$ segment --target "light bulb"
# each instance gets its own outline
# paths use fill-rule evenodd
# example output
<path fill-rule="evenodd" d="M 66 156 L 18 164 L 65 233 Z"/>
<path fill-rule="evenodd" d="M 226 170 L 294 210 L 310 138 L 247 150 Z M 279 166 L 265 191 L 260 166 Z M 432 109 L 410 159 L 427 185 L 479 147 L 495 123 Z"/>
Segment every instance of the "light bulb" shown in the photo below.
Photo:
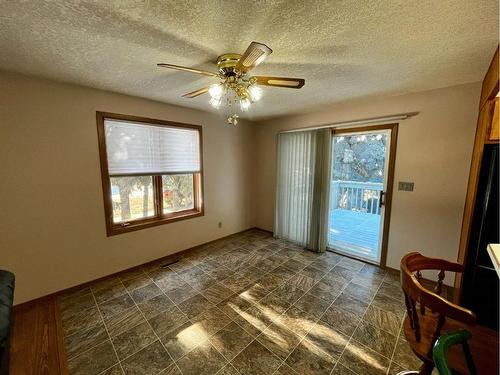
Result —
<path fill-rule="evenodd" d="M 215 99 L 219 99 L 222 95 L 223 93 L 223 89 L 221 85 L 219 84 L 214 84 L 210 86 L 208 91 L 209 91 L 210 96 Z"/>
<path fill-rule="evenodd" d="M 220 107 L 221 103 L 221 98 L 216 98 L 212 97 L 209 102 L 214 108 L 218 109 Z"/>
<path fill-rule="evenodd" d="M 251 102 L 250 104 L 250 100 L 249 100 L 245 98 L 245 99 L 240 100 L 240 106 L 242 111 L 247 111 L 249 109 Z"/>
<path fill-rule="evenodd" d="M 250 95 L 252 101 L 255 101 L 253 102 L 260 100 L 262 96 L 262 90 L 260 87 L 252 85 L 248 87 L 248 91 Z"/>

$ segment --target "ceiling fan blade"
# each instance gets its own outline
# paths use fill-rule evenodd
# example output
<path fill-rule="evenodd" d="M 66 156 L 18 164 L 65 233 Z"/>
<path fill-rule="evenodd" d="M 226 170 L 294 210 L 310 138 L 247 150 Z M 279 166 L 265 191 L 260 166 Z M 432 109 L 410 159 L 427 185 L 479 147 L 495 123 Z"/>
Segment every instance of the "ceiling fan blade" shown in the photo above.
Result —
<path fill-rule="evenodd" d="M 205 75 L 214 77 L 218 77 L 219 76 L 215 73 L 214 73 L 207 71 L 193 68 L 185 67 L 171 64 L 159 63 L 156 66 L 166 68 L 183 71 L 188 72 Z"/>
<path fill-rule="evenodd" d="M 267 76 L 256 76 L 252 77 L 257 79 L 256 83 L 260 85 L 279 87 L 299 89 L 303 87 L 305 83 L 305 80 L 301 78 L 277 77 Z"/>
<path fill-rule="evenodd" d="M 189 98 L 193 98 L 208 92 L 209 88 L 210 87 L 206 87 L 190 92 L 186 94 L 182 95 L 182 97 Z"/>
<path fill-rule="evenodd" d="M 264 61 L 265 58 L 272 53 L 272 49 L 262 43 L 252 42 L 244 53 L 240 58 L 235 68 L 236 69 L 243 73 L 247 72 Z"/>

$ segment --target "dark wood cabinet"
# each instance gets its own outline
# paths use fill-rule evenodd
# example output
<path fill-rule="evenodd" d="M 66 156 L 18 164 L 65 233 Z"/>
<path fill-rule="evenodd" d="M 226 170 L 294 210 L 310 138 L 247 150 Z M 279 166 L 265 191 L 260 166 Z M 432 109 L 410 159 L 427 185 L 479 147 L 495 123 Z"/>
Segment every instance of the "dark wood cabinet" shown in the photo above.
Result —
<path fill-rule="evenodd" d="M 479 177 L 475 208 L 471 225 L 471 233 L 468 245 L 468 251 L 465 264 L 466 268 L 464 273 L 463 288 L 461 304 L 476 313 L 479 324 L 498 330 L 498 324 L 499 282 L 498 275 L 487 252 L 487 245 L 493 243 L 499 243 L 499 202 L 498 198 L 499 192 L 499 144 L 489 144 L 484 147 Z"/>
<path fill-rule="evenodd" d="M 488 244 L 499 243 L 498 199 L 499 159 L 498 121 L 499 111 L 498 103 L 499 83 L 499 52 L 498 47 L 483 81 L 479 109 L 479 114 L 476 131 L 463 218 L 458 259 L 458 263 L 465 265 L 465 271 L 463 275 L 457 274 L 455 281 L 456 295 L 455 301 L 475 312 L 477 316 L 478 323 L 498 330 L 499 279 L 487 251 Z"/>

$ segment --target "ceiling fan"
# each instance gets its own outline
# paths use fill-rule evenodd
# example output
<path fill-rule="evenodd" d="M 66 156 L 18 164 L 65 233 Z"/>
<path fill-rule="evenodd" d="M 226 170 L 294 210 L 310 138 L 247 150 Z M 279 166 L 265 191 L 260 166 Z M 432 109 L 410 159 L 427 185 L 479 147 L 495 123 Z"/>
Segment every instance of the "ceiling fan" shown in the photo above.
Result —
<path fill-rule="evenodd" d="M 248 73 L 255 67 L 261 63 L 272 53 L 272 49 L 262 43 L 252 42 L 247 49 L 242 55 L 233 53 L 224 54 L 218 57 L 217 61 L 218 73 L 208 71 L 175 65 L 162 63 L 156 64 L 160 67 L 183 71 L 212 77 L 218 79 L 219 82 L 206 87 L 201 88 L 183 95 L 186 98 L 195 98 L 208 92 L 211 98 L 209 103 L 217 109 L 223 106 L 230 111 L 236 112 L 235 106 L 239 106 L 240 111 L 247 111 L 252 103 L 258 101 L 262 95 L 262 89 L 258 86 L 270 86 L 275 87 L 299 89 L 304 86 L 305 80 L 301 78 L 278 77 L 272 76 L 249 76 Z M 236 113 L 228 115 L 228 123 L 236 125 L 238 117 Z"/>

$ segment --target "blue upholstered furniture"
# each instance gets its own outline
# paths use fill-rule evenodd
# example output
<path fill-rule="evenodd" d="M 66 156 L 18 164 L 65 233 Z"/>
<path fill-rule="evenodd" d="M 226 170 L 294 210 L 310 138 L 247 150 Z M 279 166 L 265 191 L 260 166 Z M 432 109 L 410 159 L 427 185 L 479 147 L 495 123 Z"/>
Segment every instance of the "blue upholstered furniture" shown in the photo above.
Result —
<path fill-rule="evenodd" d="M 8 271 L 0 270 L 0 374 L 8 374 L 8 366 L 9 344 L 8 346 L 10 332 L 11 320 L 15 282 L 14 274 Z"/>

